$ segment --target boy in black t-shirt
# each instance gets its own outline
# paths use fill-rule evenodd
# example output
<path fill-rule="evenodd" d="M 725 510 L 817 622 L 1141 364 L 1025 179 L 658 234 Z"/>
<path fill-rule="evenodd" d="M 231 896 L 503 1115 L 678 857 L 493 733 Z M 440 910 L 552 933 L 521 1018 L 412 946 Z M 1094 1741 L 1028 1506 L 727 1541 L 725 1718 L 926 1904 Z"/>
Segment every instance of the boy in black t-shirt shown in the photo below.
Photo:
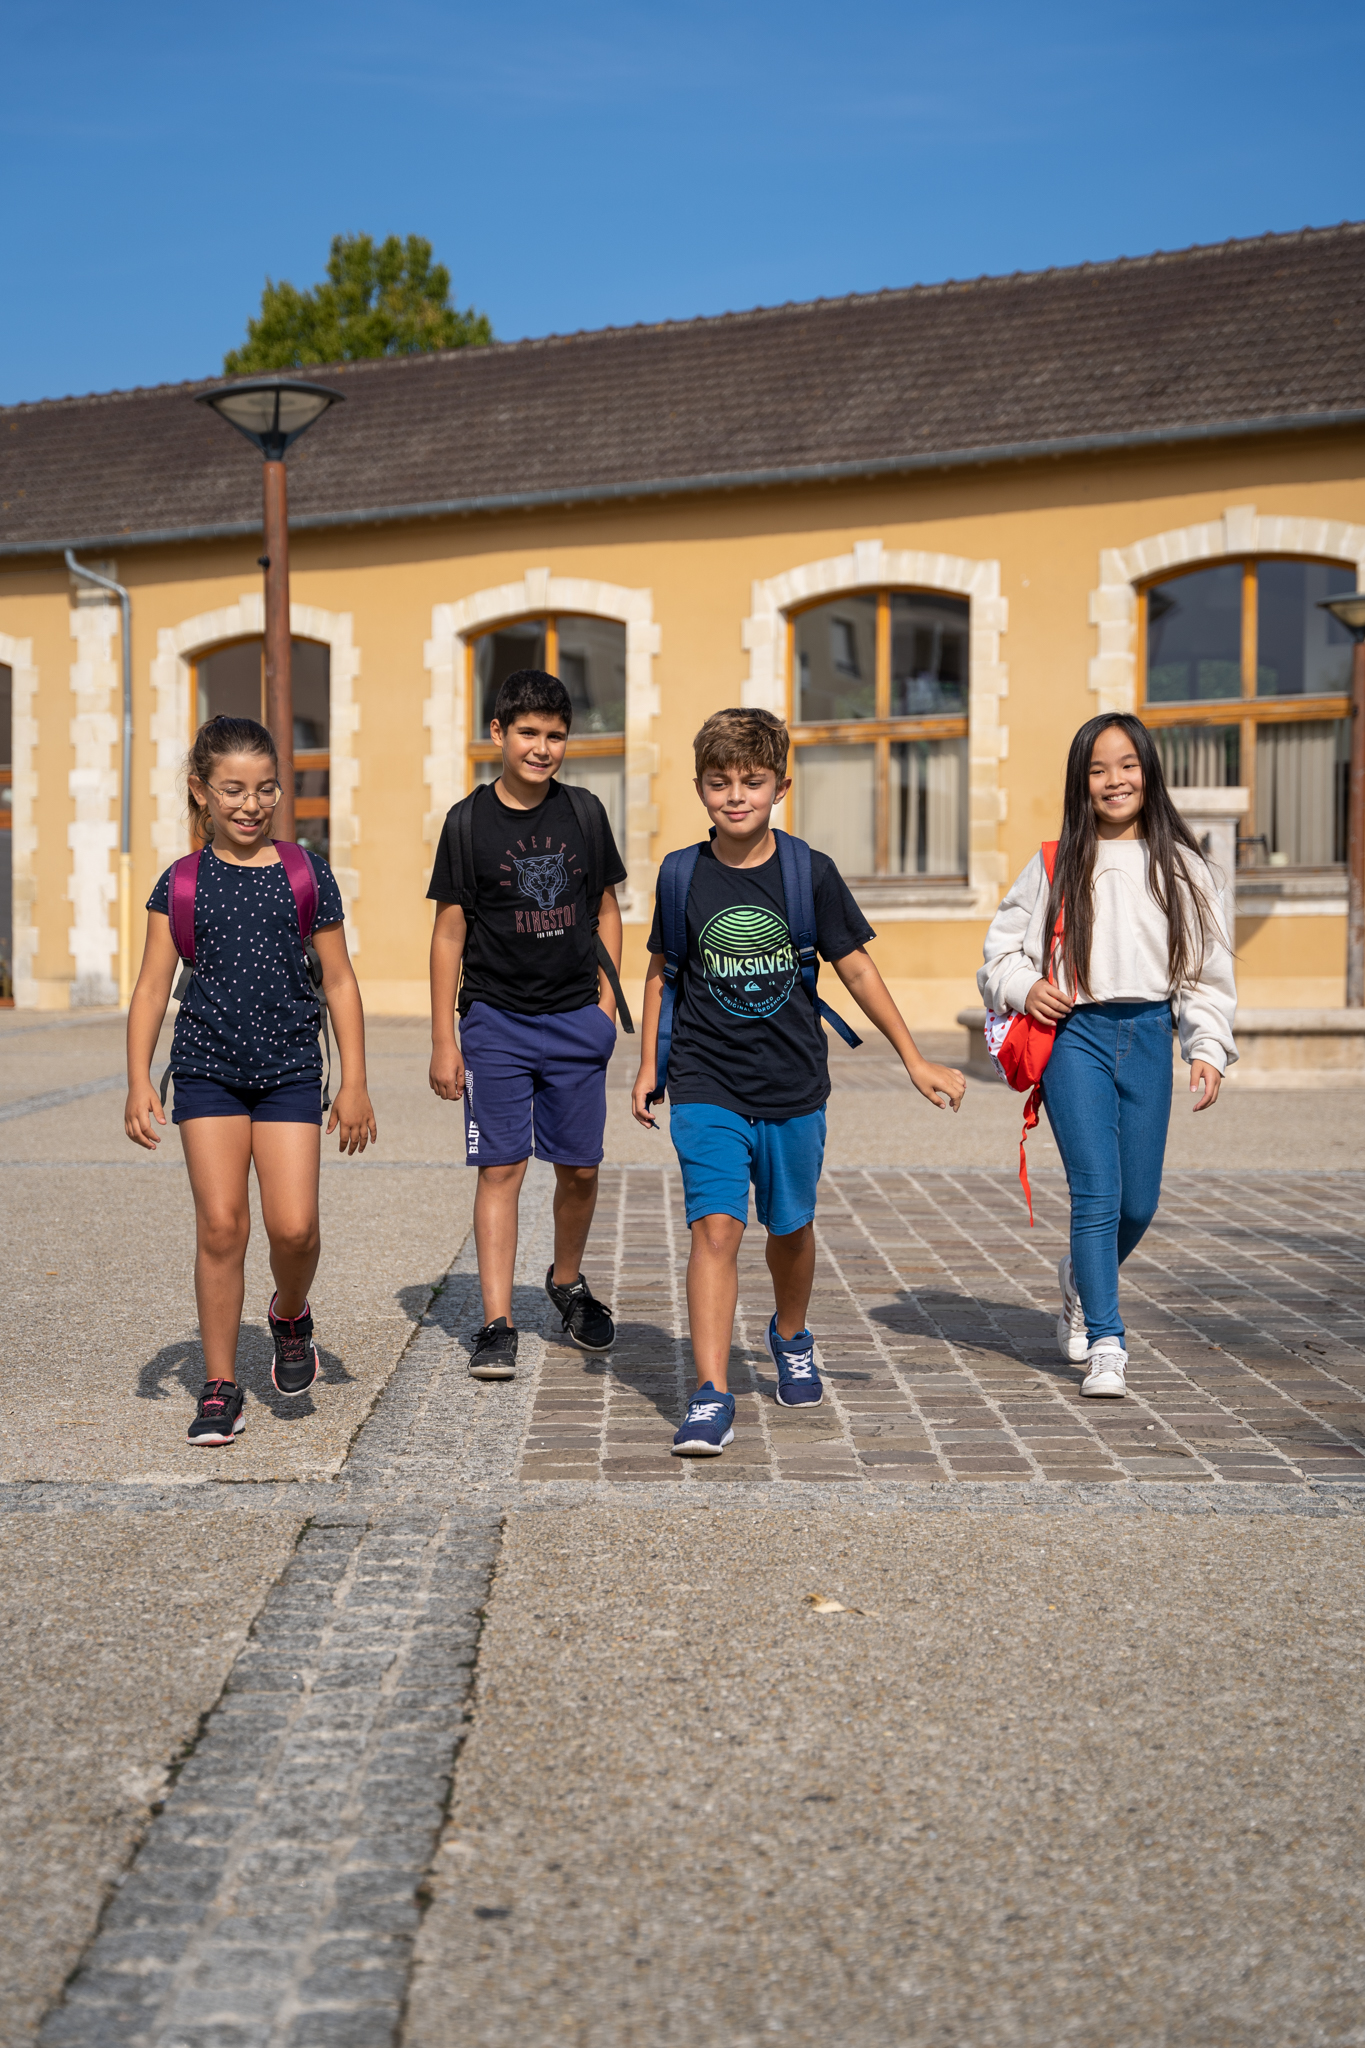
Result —
<path fill-rule="evenodd" d="M 508 1379 L 516 1373 L 517 1333 L 511 1322 L 519 1195 L 530 1153 L 555 1163 L 554 1257 L 545 1285 L 570 1337 L 585 1350 L 609 1351 L 616 1331 L 608 1308 L 594 1299 L 579 1269 L 595 1207 L 606 1110 L 605 1073 L 616 1042 L 615 1001 L 599 967 L 598 928 L 615 976 L 621 954 L 621 918 L 614 887 L 627 876 L 599 799 L 557 783 L 572 720 L 572 702 L 558 678 L 527 669 L 509 676 L 499 689 L 490 730 L 502 753 L 501 773 L 449 812 L 427 894 L 438 903 L 431 947 L 432 1034 L 431 1087 L 442 1100 L 464 1100 L 467 1162 L 480 1170 L 473 1215 L 485 1322 L 474 1338 L 469 1371 L 479 1379 Z"/>
<path fill-rule="evenodd" d="M 674 1455 L 718 1455 L 733 1438 L 735 1403 L 727 1388 L 728 1359 L 738 1295 L 738 1252 L 747 1220 L 751 1179 L 777 1304 L 765 1340 L 778 1373 L 777 1400 L 785 1406 L 816 1405 L 823 1393 L 806 1318 L 814 1275 L 816 1190 L 823 1159 L 829 1078 L 824 1030 L 801 978 L 791 931 L 797 909 L 786 901 L 771 811 L 788 789 L 786 727 L 768 712 L 734 708 L 709 718 L 695 739 L 696 786 L 716 835 L 699 850 L 686 901 L 686 956 L 678 982 L 667 1073 L 671 1135 L 679 1158 L 692 1243 L 687 1278 L 688 1310 L 699 1387 L 673 1443 Z M 875 936 L 831 860 L 810 852 L 817 945 L 855 1001 L 898 1051 L 916 1088 L 935 1107 L 958 1109 L 966 1085 L 961 1073 L 923 1059 L 864 944 Z M 631 1100 L 635 1119 L 653 1128 L 648 1099 L 655 1090 L 664 965 L 662 912 L 656 900 L 642 1029 L 641 1064 Z"/>

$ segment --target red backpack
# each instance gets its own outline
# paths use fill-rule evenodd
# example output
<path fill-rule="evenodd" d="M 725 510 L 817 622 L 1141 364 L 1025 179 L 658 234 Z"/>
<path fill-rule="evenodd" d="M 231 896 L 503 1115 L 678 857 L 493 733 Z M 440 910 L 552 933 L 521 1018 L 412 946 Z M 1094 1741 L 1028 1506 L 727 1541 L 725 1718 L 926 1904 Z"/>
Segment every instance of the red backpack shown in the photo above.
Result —
<path fill-rule="evenodd" d="M 322 1105 L 325 1111 L 330 1105 L 331 1049 L 327 1007 L 322 987 L 322 966 L 312 940 L 319 904 L 317 874 L 306 851 L 295 842 L 273 841 L 293 892 L 307 971 L 319 1009 L 319 1030 L 327 1045 L 327 1076 Z M 184 965 L 173 992 L 176 1001 L 183 1001 L 195 963 L 195 901 L 202 850 L 175 860 L 170 870 L 168 890 L 168 919 L 173 943 Z M 165 1105 L 171 1070 L 168 1063 L 161 1082 L 161 1101 Z"/>
<path fill-rule="evenodd" d="M 1025 1193 L 1032 1227 L 1034 1221 L 1025 1152 L 1027 1134 L 1038 1125 L 1038 1108 L 1041 1101 L 1041 1080 L 1055 1042 L 1055 1026 L 1043 1025 L 1021 1012 L 998 1013 L 987 1009 L 985 1024 L 986 1045 L 995 1068 L 1014 1091 L 1028 1093 L 1021 1136 L 1019 1177 Z M 1048 884 L 1052 885 L 1059 842 L 1043 842 L 1041 852 Z M 1045 965 L 1045 979 L 1054 983 L 1053 963 L 1064 922 L 1059 913 Z"/>

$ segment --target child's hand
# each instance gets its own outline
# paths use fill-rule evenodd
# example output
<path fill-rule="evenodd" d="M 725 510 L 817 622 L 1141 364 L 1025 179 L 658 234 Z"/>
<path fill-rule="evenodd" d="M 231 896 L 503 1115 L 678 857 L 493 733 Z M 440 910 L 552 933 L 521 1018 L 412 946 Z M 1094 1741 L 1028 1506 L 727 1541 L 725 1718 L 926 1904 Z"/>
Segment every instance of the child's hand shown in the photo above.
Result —
<path fill-rule="evenodd" d="M 1025 1013 L 1034 1021 L 1045 1026 L 1054 1026 L 1069 1015 L 1074 1005 L 1074 1000 L 1044 978 L 1039 978 L 1031 987 L 1025 1000 Z"/>
<path fill-rule="evenodd" d="M 920 1094 L 937 1109 L 943 1107 L 945 1098 L 949 1107 L 956 1113 L 965 1094 L 966 1082 L 964 1075 L 958 1070 L 924 1061 L 906 1067 L 911 1079 Z"/>
<path fill-rule="evenodd" d="M 166 1120 L 158 1094 L 149 1077 L 146 1083 L 141 1083 L 129 1090 L 125 1105 L 125 1133 L 130 1140 L 145 1149 L 156 1151 L 160 1141 L 153 1128 L 153 1119 L 164 1127 Z"/>
<path fill-rule="evenodd" d="M 656 1070 L 646 1069 L 642 1064 L 632 1090 L 631 1103 L 632 1115 L 639 1124 L 650 1129 L 658 1129 L 657 1121 L 650 1112 L 646 1099 L 656 1086 Z"/>
<path fill-rule="evenodd" d="M 368 1092 L 364 1086 L 351 1087 L 343 1084 L 332 1105 L 327 1130 L 328 1136 L 340 1126 L 339 1150 L 348 1155 L 364 1151 L 369 1142 L 377 1142 L 377 1128 Z"/>
<path fill-rule="evenodd" d="M 456 1101 L 461 1098 L 465 1085 L 465 1067 L 459 1046 L 453 1043 L 447 1047 L 433 1050 L 429 1071 L 429 1085 L 441 1100 Z"/>
<path fill-rule="evenodd" d="M 1191 1063 L 1190 1089 L 1195 1098 L 1192 1106 L 1195 1114 L 1210 1107 L 1218 1100 L 1222 1077 L 1218 1069 L 1208 1062 L 1194 1059 Z"/>

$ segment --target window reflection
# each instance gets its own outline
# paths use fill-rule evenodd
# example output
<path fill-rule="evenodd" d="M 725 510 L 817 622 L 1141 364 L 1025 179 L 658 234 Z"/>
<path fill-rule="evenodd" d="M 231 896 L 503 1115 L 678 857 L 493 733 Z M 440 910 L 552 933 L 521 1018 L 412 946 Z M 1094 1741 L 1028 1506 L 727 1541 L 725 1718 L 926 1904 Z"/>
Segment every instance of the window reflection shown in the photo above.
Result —
<path fill-rule="evenodd" d="M 1156 728 L 1153 734 L 1168 786 L 1180 788 L 1216 788 L 1237 787 L 1240 782 L 1240 731 L 1236 724 L 1211 726 L 1176 726 Z"/>
<path fill-rule="evenodd" d="M 260 637 L 219 648 L 200 658 L 196 666 L 196 728 L 214 717 L 248 718 L 264 723 L 264 643 Z M 294 748 L 297 753 L 329 748 L 330 708 L 330 649 L 326 644 L 296 639 L 291 641 L 291 675 L 294 710 Z"/>
<path fill-rule="evenodd" d="M 895 743 L 891 749 L 891 869 L 894 873 L 949 877 L 967 873 L 967 743 L 965 739 Z"/>
<path fill-rule="evenodd" d="M 1220 700 L 1241 697 L 1242 564 L 1228 563 L 1151 586 L 1147 595 L 1147 700 L 1152 703 Z"/>
<path fill-rule="evenodd" d="M 1260 726 L 1256 738 L 1255 833 L 1264 836 L 1273 863 L 1297 866 L 1324 866 L 1346 861 L 1350 720 L 1318 720 Z"/>
<path fill-rule="evenodd" d="M 925 594 L 894 592 L 890 594 L 891 648 L 891 716 L 966 714 L 967 707 L 969 601 Z"/>
<path fill-rule="evenodd" d="M 521 669 L 546 669 L 546 624 L 543 619 L 507 625 L 483 635 L 475 643 L 474 664 L 478 738 L 489 739 L 493 711 L 499 688 L 510 675 Z"/>
<path fill-rule="evenodd" d="M 794 621 L 797 723 L 807 724 L 872 719 L 876 714 L 876 595 L 849 597 L 800 613 Z"/>
<path fill-rule="evenodd" d="M 802 746 L 798 751 L 796 785 L 796 830 L 798 835 L 829 856 L 844 876 L 870 876 L 875 870 L 876 750 L 872 745 L 834 743 Z"/>
<path fill-rule="evenodd" d="M 563 617 L 558 620 L 558 674 L 570 697 L 574 713 L 573 734 L 620 734 L 625 727 L 626 627 L 620 622 L 590 617 Z"/>
<path fill-rule="evenodd" d="M 1356 588 L 1355 574 L 1345 567 L 1308 562 L 1267 561 L 1257 567 L 1257 696 L 1347 694 L 1351 687 L 1351 636 L 1330 614 L 1317 608 L 1320 600 L 1346 594 Z"/>

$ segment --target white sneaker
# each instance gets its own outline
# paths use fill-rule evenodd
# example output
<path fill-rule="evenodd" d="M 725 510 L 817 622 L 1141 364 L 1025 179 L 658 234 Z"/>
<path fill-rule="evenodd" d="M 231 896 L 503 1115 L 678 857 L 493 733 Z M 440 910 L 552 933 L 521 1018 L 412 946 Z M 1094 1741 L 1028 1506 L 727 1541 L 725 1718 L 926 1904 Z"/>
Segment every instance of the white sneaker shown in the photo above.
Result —
<path fill-rule="evenodd" d="M 1105 1338 L 1098 1341 L 1089 1351 L 1087 1373 L 1080 1390 L 1083 1396 L 1120 1397 L 1126 1396 L 1126 1369 L 1128 1357 L 1125 1349 L 1114 1338 Z"/>
<path fill-rule="evenodd" d="M 1085 1316 L 1075 1284 L 1071 1258 L 1068 1253 L 1058 1262 L 1057 1275 L 1062 1295 L 1062 1309 L 1057 1321 L 1057 1341 L 1061 1356 L 1073 1364 L 1086 1360 L 1090 1348 Z"/>

